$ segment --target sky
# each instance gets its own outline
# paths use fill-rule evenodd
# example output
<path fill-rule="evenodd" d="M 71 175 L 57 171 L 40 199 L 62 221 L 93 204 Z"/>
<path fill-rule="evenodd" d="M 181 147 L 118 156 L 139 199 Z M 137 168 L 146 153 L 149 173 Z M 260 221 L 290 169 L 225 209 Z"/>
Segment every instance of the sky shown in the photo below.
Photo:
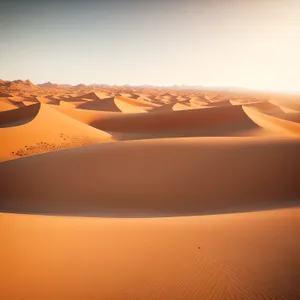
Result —
<path fill-rule="evenodd" d="M 300 1 L 296 0 L 140 0 L 81 1 L 55 0 L 49 1 L 1 0 L 0 13 L 0 78 L 8 80 L 29 79 L 35 83 L 48 82 L 74 84 L 82 83 L 87 84 L 175 85 L 209 86 L 216 87 L 235 87 L 252 89 L 296 92 L 300 92 Z"/>

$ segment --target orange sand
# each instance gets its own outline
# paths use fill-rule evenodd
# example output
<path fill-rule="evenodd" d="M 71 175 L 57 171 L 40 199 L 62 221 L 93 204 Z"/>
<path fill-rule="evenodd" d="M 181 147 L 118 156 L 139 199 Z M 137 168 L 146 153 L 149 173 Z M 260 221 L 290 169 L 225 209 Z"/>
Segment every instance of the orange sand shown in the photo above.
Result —
<path fill-rule="evenodd" d="M 191 299 L 300 300 L 299 272 L 300 268 L 300 208 L 300 96 L 293 95 L 181 89 L 177 88 L 88 86 L 81 84 L 74 87 L 52 83 L 35 85 L 28 80 L 0 81 L 0 300 L 54 300 L 135 299 L 140 300 Z"/>

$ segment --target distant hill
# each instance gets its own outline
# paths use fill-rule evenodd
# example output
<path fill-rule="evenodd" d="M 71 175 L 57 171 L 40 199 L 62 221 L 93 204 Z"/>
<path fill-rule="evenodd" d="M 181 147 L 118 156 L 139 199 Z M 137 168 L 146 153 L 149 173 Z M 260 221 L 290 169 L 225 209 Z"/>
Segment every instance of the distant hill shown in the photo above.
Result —
<path fill-rule="evenodd" d="M 60 85 L 49 82 L 45 82 L 47 83 L 38 84 L 38 86 L 46 88 L 56 88 Z"/>
<path fill-rule="evenodd" d="M 15 81 L 0 80 L 0 86 L 11 90 L 27 89 L 36 88 L 36 84 L 35 86 L 31 81 L 27 79 L 28 80 L 13 80 Z"/>
<path fill-rule="evenodd" d="M 74 86 L 76 88 L 83 88 L 88 87 L 84 84 L 79 84 Z"/>

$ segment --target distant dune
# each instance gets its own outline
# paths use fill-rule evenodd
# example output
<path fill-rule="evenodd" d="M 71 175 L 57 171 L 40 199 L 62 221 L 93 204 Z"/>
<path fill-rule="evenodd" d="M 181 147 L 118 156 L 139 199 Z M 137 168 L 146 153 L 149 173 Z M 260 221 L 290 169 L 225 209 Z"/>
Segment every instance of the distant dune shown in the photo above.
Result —
<path fill-rule="evenodd" d="M 0 112 L 3 111 L 9 110 L 17 108 L 17 106 L 11 101 L 7 98 L 5 97 L 0 97 Z"/>
<path fill-rule="evenodd" d="M 34 89 L 37 87 L 29 80 L 16 80 L 14 81 L 4 81 L 0 82 L 0 87 L 2 87 L 12 91 Z"/>
<path fill-rule="evenodd" d="M 58 86 L 60 85 L 49 82 L 45 82 L 47 83 L 38 84 L 38 86 L 45 88 L 55 88 L 60 87 Z"/>
<path fill-rule="evenodd" d="M 244 107 L 245 112 L 259 125 L 263 127 L 267 128 L 273 131 L 278 131 L 290 136 L 300 136 L 300 124 L 286 120 L 285 120 L 264 114 L 261 113 L 250 108 Z"/>
<path fill-rule="evenodd" d="M 175 106 L 171 105 L 168 109 L 164 109 L 160 110 L 155 108 L 151 113 L 147 114 L 125 113 L 119 114 L 104 112 L 100 112 L 85 111 L 77 109 L 60 109 L 61 112 L 94 127 L 112 133 L 118 139 L 132 139 L 185 136 L 256 136 L 291 136 L 298 135 L 298 124 L 279 119 L 281 126 L 272 126 L 279 120 L 273 119 L 268 122 L 261 122 L 261 120 L 269 116 L 255 114 L 252 110 L 246 110 L 243 106 L 219 107 L 200 109 L 194 109 L 190 108 L 187 110 L 182 107 L 177 112 L 171 109 Z"/>

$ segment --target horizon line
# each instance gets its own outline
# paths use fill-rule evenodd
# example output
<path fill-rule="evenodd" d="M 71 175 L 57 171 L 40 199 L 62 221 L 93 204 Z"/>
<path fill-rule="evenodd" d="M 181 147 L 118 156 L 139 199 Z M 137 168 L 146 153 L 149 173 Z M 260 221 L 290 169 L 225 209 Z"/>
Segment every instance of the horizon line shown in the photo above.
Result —
<path fill-rule="evenodd" d="M 50 84 L 54 85 L 75 87 L 79 85 L 83 85 L 87 87 L 99 86 L 118 87 L 143 87 L 166 88 L 170 88 L 174 87 L 183 88 L 206 89 L 211 89 L 233 91 L 242 90 L 252 92 L 279 93 L 295 95 L 300 95 L 300 90 L 294 91 L 290 90 L 274 89 L 268 89 L 254 88 L 234 86 L 209 85 L 200 85 L 178 84 L 178 83 L 163 85 L 165 84 L 135 84 L 125 83 L 119 84 L 113 83 L 115 84 L 103 83 L 89 83 L 89 84 L 81 82 L 79 83 L 58 83 L 54 81 L 49 81 L 51 80 L 40 82 L 41 83 L 36 83 L 28 78 L 24 79 L 16 79 L 12 80 L 6 79 L 0 79 L 2 81 L 14 82 L 19 81 L 30 81 L 33 85 L 39 86 L 45 84 Z"/>

